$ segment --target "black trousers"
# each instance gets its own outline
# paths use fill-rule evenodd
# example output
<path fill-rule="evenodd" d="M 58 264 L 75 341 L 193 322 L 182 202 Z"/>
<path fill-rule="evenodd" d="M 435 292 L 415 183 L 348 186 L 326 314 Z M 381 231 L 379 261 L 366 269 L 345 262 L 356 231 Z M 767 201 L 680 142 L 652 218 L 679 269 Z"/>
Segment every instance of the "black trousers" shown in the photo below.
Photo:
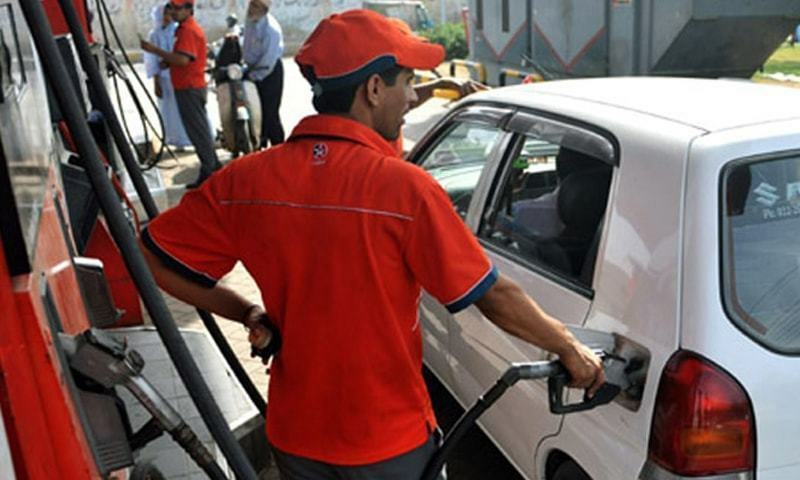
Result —
<path fill-rule="evenodd" d="M 181 118 L 187 134 L 195 149 L 201 165 L 198 182 L 202 182 L 221 166 L 216 153 L 213 136 L 210 129 L 206 107 L 207 89 L 193 89 L 175 90 L 176 101 Z"/>
<path fill-rule="evenodd" d="M 403 480 L 420 479 L 428 462 L 433 456 L 441 444 L 441 433 L 437 431 L 422 445 L 411 451 L 386 460 L 366 465 L 352 466 L 339 466 L 289 454 L 272 447 L 272 452 L 282 480 Z M 444 469 L 439 475 L 438 480 L 447 480 L 447 475 Z"/>
<path fill-rule="evenodd" d="M 279 58 L 272 72 L 266 77 L 255 83 L 259 94 L 262 114 L 261 145 L 264 148 L 267 144 L 267 140 L 273 146 L 284 142 L 285 136 L 284 130 L 282 126 L 279 112 L 283 90 L 283 86 L 284 74 L 281 60 Z"/>

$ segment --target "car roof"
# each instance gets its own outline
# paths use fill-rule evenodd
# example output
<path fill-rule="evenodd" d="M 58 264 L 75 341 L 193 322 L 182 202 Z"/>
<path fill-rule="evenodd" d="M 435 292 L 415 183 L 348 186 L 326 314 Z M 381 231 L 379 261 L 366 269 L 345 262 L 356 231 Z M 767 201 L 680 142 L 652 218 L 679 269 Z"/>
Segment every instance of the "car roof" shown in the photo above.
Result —
<path fill-rule="evenodd" d="M 728 79 L 722 80 L 661 77 L 609 77 L 603 78 L 559 80 L 495 89 L 475 96 L 474 100 L 482 100 L 535 108 L 537 94 L 557 96 L 610 106 L 651 115 L 705 130 L 710 132 L 749 125 L 800 118 L 800 89 L 761 84 L 745 80 Z"/>

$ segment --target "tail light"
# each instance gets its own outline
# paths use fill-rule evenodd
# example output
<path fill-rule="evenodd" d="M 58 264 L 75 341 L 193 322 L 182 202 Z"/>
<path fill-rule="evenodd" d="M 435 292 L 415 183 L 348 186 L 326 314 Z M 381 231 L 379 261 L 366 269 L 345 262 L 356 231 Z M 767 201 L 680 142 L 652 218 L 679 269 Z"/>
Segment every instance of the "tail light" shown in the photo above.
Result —
<path fill-rule="evenodd" d="M 702 357 L 685 351 L 679 351 L 669 360 L 662 375 L 655 406 L 649 446 L 650 460 L 665 469 L 678 475 L 691 476 L 715 475 L 753 470 L 755 460 L 755 434 L 752 406 L 742 387 L 726 372 Z"/>

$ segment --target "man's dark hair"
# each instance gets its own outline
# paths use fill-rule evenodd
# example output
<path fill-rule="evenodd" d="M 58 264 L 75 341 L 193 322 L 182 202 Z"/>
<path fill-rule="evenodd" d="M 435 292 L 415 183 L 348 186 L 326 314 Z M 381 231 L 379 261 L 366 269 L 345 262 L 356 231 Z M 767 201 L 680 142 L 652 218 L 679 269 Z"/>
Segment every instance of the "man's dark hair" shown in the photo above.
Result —
<path fill-rule="evenodd" d="M 348 113 L 354 101 L 356 92 L 361 84 L 345 87 L 338 89 L 325 91 L 321 94 L 313 97 L 313 106 L 318 113 L 325 114 Z M 405 68 L 400 66 L 395 66 L 377 74 L 387 86 L 395 86 L 398 76 Z"/>

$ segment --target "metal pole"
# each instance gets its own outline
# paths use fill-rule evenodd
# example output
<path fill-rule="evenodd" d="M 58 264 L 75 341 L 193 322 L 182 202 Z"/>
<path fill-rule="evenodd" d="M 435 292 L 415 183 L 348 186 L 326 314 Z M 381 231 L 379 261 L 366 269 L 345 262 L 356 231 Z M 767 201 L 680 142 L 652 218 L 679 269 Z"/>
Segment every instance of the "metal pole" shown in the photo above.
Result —
<path fill-rule="evenodd" d="M 213 437 L 224 453 L 236 475 L 240 478 L 249 480 L 258 478 L 216 404 L 175 324 L 138 246 L 102 163 L 95 143 L 76 98 L 76 94 L 70 83 L 64 81 L 68 74 L 54 40 L 40 0 L 26 0 L 19 3 L 27 22 L 40 57 L 43 70 L 61 109 L 75 142 L 78 153 L 85 163 L 86 170 L 115 241 L 122 253 L 123 259 L 142 297 L 144 303 L 190 395 L 197 406 Z"/>
<path fill-rule="evenodd" d="M 118 150 L 121 154 L 125 167 L 149 219 L 155 218 L 159 213 L 158 209 L 142 175 L 113 106 L 107 90 L 103 86 L 102 76 L 92 54 L 88 41 L 85 36 L 72 0 L 58 0 L 71 32 L 81 64 L 89 79 L 89 86 L 94 94 L 93 96 L 99 103 L 98 107 L 106 119 Z M 266 404 L 262 396 L 239 361 L 211 314 L 206 311 L 198 309 L 198 314 L 235 375 L 255 406 L 262 416 L 265 415 Z"/>

